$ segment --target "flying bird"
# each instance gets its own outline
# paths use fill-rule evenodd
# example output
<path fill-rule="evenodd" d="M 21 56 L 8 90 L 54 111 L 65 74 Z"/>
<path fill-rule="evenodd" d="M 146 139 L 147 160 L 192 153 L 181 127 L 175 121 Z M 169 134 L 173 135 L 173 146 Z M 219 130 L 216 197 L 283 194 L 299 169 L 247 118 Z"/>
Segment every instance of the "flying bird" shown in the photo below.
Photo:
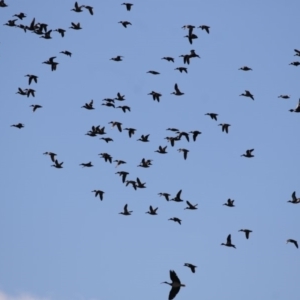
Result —
<path fill-rule="evenodd" d="M 176 271 L 170 270 L 170 278 L 172 282 L 173 283 L 165 282 L 161 282 L 170 285 L 172 287 L 170 291 L 168 299 L 170 300 L 174 299 L 180 290 L 181 287 L 185 287 L 185 284 L 182 284 L 180 280 L 175 272 Z"/>
<path fill-rule="evenodd" d="M 186 202 L 188 206 L 188 207 L 184 208 L 186 209 L 193 210 L 199 209 L 197 207 L 198 204 L 192 205 L 194 204 L 192 204 L 188 201 L 186 201 Z"/>
<path fill-rule="evenodd" d="M 232 200 L 229 198 L 226 203 L 222 204 L 229 207 L 234 207 L 235 205 L 234 204 L 234 200 Z"/>
<path fill-rule="evenodd" d="M 229 127 L 230 126 L 232 125 L 226 123 L 222 123 L 218 125 L 221 126 L 222 126 L 222 132 L 226 131 L 224 132 L 228 133 Z"/>
<path fill-rule="evenodd" d="M 126 215 L 132 215 L 130 214 L 134 211 L 128 211 L 128 204 L 125 204 L 124 209 L 124 211 L 119 213 L 119 214 Z"/>
<path fill-rule="evenodd" d="M 128 12 L 129 11 L 130 11 L 132 6 L 134 5 L 130 3 L 123 3 L 120 5 L 125 5 Z"/>
<path fill-rule="evenodd" d="M 150 204 L 149 209 L 149 211 L 145 212 L 151 215 L 157 215 L 157 211 L 158 207 L 154 209 L 153 208 Z"/>
<path fill-rule="evenodd" d="M 189 151 L 189 150 L 182 148 L 178 149 L 179 152 L 183 152 L 184 159 L 186 160 L 187 159 L 187 155 Z"/>
<path fill-rule="evenodd" d="M 117 23 L 121 23 L 126 29 L 128 25 L 132 25 L 130 22 L 126 21 L 121 21 Z"/>
<path fill-rule="evenodd" d="M 248 238 L 249 240 L 249 236 L 252 231 L 248 229 L 242 229 L 238 231 L 240 232 L 244 232 L 247 240 Z"/>
<path fill-rule="evenodd" d="M 254 96 L 247 90 L 246 89 L 244 94 L 243 92 L 240 96 L 243 96 L 251 98 L 253 100 L 254 100 Z"/>
<path fill-rule="evenodd" d="M 241 155 L 241 158 L 243 156 L 249 158 L 251 158 L 255 156 L 251 153 L 255 150 L 253 149 L 248 149 L 250 150 L 246 150 L 246 153 Z"/>
<path fill-rule="evenodd" d="M 103 198 L 104 191 L 100 190 L 92 190 L 94 191 L 91 191 L 95 193 L 95 197 L 99 196 L 100 199 L 102 202 Z"/>
<path fill-rule="evenodd" d="M 289 242 L 294 244 L 296 248 L 298 248 L 298 244 L 296 240 L 292 239 L 288 239 L 287 242 L 288 244 Z"/>
<path fill-rule="evenodd" d="M 177 82 L 174 87 L 175 91 L 175 92 L 170 93 L 173 94 L 177 96 L 180 96 L 185 94 L 181 92 L 178 87 Z"/>
<path fill-rule="evenodd" d="M 181 221 L 183 220 L 178 219 L 180 218 L 174 217 L 167 220 L 171 220 L 180 224 L 181 226 Z"/>
<path fill-rule="evenodd" d="M 231 234 L 229 234 L 227 238 L 227 239 L 226 243 L 222 243 L 221 245 L 225 245 L 224 246 L 236 248 L 235 245 L 232 244 L 231 239 Z"/>
<path fill-rule="evenodd" d="M 191 269 L 192 273 L 195 273 L 195 268 L 198 267 L 194 265 L 189 263 L 185 263 L 184 266 L 189 267 Z"/>
<path fill-rule="evenodd" d="M 42 106 L 36 104 L 34 105 L 30 105 L 30 107 L 33 107 L 33 112 L 34 112 L 37 110 L 35 109 L 42 108 Z"/>
<path fill-rule="evenodd" d="M 209 31 L 210 27 L 206 25 L 202 25 L 197 28 L 202 28 L 200 29 L 205 30 L 209 35 L 210 32 Z"/>

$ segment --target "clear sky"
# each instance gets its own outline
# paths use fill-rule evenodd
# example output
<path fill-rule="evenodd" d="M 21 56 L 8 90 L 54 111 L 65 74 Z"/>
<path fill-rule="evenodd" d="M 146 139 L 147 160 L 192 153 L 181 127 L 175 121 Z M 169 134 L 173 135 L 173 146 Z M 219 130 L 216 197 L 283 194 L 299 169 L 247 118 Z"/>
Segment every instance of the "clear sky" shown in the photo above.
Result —
<path fill-rule="evenodd" d="M 81 14 L 71 11 L 75 1 L 12 1 L 6 0 L 8 7 L 0 8 L 1 23 L 6 23 L 15 14 L 23 12 L 28 16 L 15 23 L 29 25 L 32 20 L 48 24 L 48 29 L 66 28 L 65 38 L 53 31 L 49 40 L 16 27 L 2 26 L 0 43 L 1 81 L 0 122 L 1 131 L 0 300 L 71 300 L 168 299 L 170 287 L 160 283 L 169 280 L 169 270 L 174 270 L 186 287 L 181 289 L 175 299 L 237 300 L 270 299 L 299 300 L 300 250 L 285 241 L 290 238 L 300 241 L 300 205 L 288 203 L 294 190 L 300 198 L 299 171 L 299 134 L 300 114 L 288 112 L 296 107 L 300 93 L 299 77 L 300 68 L 288 64 L 299 60 L 293 49 L 300 49 L 299 28 L 299 1 L 216 1 L 171 0 L 135 1 L 130 12 L 116 0 L 104 1 L 90 0 L 81 4 L 94 7 L 93 17 L 85 8 Z M 172 147 L 164 137 L 177 135 L 167 130 L 171 126 L 187 132 L 198 130 L 202 132 L 195 141 L 187 142 L 184 137 Z M 131 106 L 131 113 L 101 105 L 104 98 L 115 98 L 119 91 L 127 100 L 114 104 Z M 168 202 L 157 193 L 168 192 L 173 198 L 180 189 L 182 199 L 198 205 L 198 210 L 184 210 L 186 203 Z M 123 184 L 116 171 L 129 171 L 128 179 L 146 181 L 146 188 L 136 190 Z M 182 25 L 210 25 L 210 34 L 199 28 L 193 29 L 197 37 L 191 46 L 184 36 L 188 34 Z M 111 137 L 113 142 L 108 143 L 98 138 L 85 135 L 93 125 L 105 126 L 106 137 Z M 19 88 L 29 88 L 27 74 L 38 75 L 38 82 L 29 86 L 36 91 L 34 98 L 16 94 Z M 125 127 L 137 129 L 133 137 L 112 127 L 109 121 L 119 121 Z M 128 162 L 116 168 L 116 163 L 106 163 L 98 154 L 106 151 L 115 159 Z M 47 151 L 55 152 L 59 162 L 64 162 L 62 169 L 53 168 L 49 156 L 42 154 Z M 190 65 L 184 65 L 180 55 L 189 53 L 192 48 L 201 58 L 192 58 Z M 41 63 L 56 55 L 57 70 L 52 72 L 50 66 Z M 153 160 L 150 168 L 137 168 L 142 158 Z M 222 246 L 229 233 L 237 249 Z M 133 212 L 130 217 L 119 214 L 126 203 Z M 163 95 L 158 103 L 147 94 L 153 90 Z M 94 197 L 93 189 L 105 191 L 103 202 Z M 150 205 L 158 208 L 158 216 L 145 215 Z M 255 157 L 250 159 L 240 156 L 253 147 Z M 95 110 L 80 108 L 93 98 Z M 220 123 L 231 123 L 228 134 L 221 131 Z M 198 267 L 194 275 L 183 263 L 192 263 Z M 148 144 L 136 140 L 143 134 L 150 134 Z M 238 96 L 248 89 L 256 100 Z M 80 22 L 82 30 L 69 29 L 71 22 Z M 172 96 L 176 82 L 184 95 Z M 167 155 L 155 152 L 159 145 L 167 147 Z M 233 208 L 222 205 L 229 198 L 236 200 Z M 184 160 L 179 148 L 189 149 L 188 158 Z M 174 68 L 188 66 L 188 74 L 180 73 Z M 252 229 L 249 241 L 240 229 Z M 125 56 L 120 63 L 109 59 L 118 55 Z M 160 59 L 165 55 L 174 57 L 175 63 Z M 173 217 L 181 218 L 183 225 L 167 220 Z M 218 113 L 218 121 L 213 120 L 205 113 Z M 133 24 L 125 29 L 118 21 L 128 21 Z M 20 122 L 26 126 L 22 130 L 10 126 Z M 83 168 L 79 165 L 90 161 L 95 167 Z M 31 104 L 38 104 L 43 107 L 32 112 Z M 248 72 L 237 70 L 242 66 L 253 68 Z M 66 50 L 72 52 L 71 58 L 59 52 Z M 277 98 L 282 94 L 290 95 L 289 99 Z M 148 74 L 149 70 L 159 71 L 159 75 Z"/>

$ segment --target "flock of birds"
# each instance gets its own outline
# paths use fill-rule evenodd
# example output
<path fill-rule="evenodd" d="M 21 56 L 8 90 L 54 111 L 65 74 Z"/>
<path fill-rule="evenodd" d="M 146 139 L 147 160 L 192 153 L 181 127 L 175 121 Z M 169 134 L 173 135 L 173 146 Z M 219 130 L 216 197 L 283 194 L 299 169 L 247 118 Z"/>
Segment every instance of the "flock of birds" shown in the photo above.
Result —
<path fill-rule="evenodd" d="M 48 25 L 44 23 L 37 23 L 34 17 L 29 25 L 20 24 L 16 24 L 17 21 L 22 20 L 26 18 L 26 14 L 22 12 L 12 16 L 17 19 L 8 20 L 5 26 L 20 28 L 25 32 L 29 31 L 36 34 L 45 39 L 52 39 L 51 32 L 58 32 L 63 38 L 67 30 L 60 28 L 48 30 Z M 165 139 L 169 142 L 172 147 L 183 138 L 189 143 L 191 134 L 193 142 L 197 142 L 197 137 L 202 133 L 198 130 L 194 130 L 189 132 L 181 131 L 176 128 L 168 128 L 167 130 L 173 132 L 175 136 L 167 136 Z M 118 92 L 116 97 L 108 98 L 104 99 L 102 105 L 111 108 L 120 108 L 124 113 L 131 112 L 131 108 L 127 105 L 118 105 L 115 103 L 126 101 L 125 96 Z M 146 182 L 142 182 L 140 178 L 128 180 L 129 171 L 119 171 L 115 173 L 120 176 L 123 184 L 127 186 L 131 186 L 134 190 L 146 188 Z M 168 300 L 174 299 L 181 287 L 184 287 L 174 270 L 170 270 L 170 278 L 172 282 L 162 282 L 171 286 Z M 113 142 L 112 138 L 102 136 L 106 134 L 105 127 L 97 126 L 92 126 L 86 135 L 92 137 L 100 136 L 107 143 Z M 127 131 L 130 139 L 136 133 L 136 128 L 123 128 L 123 123 L 116 121 L 112 121 L 108 123 L 120 132 Z M 105 162 L 109 163 L 116 162 L 116 167 L 127 164 L 124 160 L 115 159 L 108 153 L 103 152 L 98 154 Z M 86 5 L 80 5 L 76 1 L 71 11 L 78 13 L 88 11 L 92 17 L 94 14 L 93 7 Z M 171 194 L 166 192 L 161 192 L 157 195 L 164 197 L 166 201 L 185 202 L 181 197 L 182 190 L 179 190 L 175 196 L 171 198 Z M 51 166 L 58 169 L 62 169 L 64 161 L 58 160 L 56 153 L 47 151 L 43 155 L 48 155 L 53 163 Z M 198 37 L 194 32 L 196 26 L 190 25 L 185 25 L 181 28 L 189 30 L 186 37 L 191 45 Z M 189 54 L 185 54 L 178 56 L 183 58 L 183 63 L 189 65 L 192 59 L 201 57 L 192 49 Z M 23 96 L 30 97 L 35 97 L 36 91 L 32 88 L 19 88 L 16 93 Z M 43 62 L 51 67 L 51 71 L 56 71 L 59 63 L 55 61 L 56 55 Z M 143 158 L 137 167 L 148 168 L 152 166 L 152 159 Z M 38 84 L 38 75 L 26 74 L 25 77 L 28 77 L 28 85 L 34 84 Z M 154 101 L 160 102 L 162 94 L 152 90 L 148 95 L 152 96 Z M 226 242 L 221 244 L 226 247 L 237 248 L 232 242 L 231 234 L 227 236 Z M 97 189 L 91 192 L 102 201 L 104 198 L 105 191 Z M 177 96 L 183 96 L 184 94 L 175 82 L 174 90 L 171 94 Z M 84 104 L 82 108 L 88 110 L 95 110 L 93 99 L 89 102 Z M 254 149 L 248 149 L 240 156 L 248 158 L 253 158 Z M 297 198 L 296 192 L 292 192 L 292 199 L 287 202 L 294 204 L 300 204 L 300 198 Z M 149 138 L 150 134 L 143 134 L 136 140 L 145 143 L 150 142 Z M 231 125 L 227 123 L 220 123 L 222 132 L 228 134 Z M 128 204 L 125 204 L 124 209 L 119 213 L 125 216 L 129 216 L 134 212 L 128 209 Z M 153 151 L 159 154 L 167 154 L 167 146 L 163 146 L 159 145 L 157 150 Z M 189 149 L 179 147 L 178 152 L 182 153 L 185 161 L 188 157 Z M 150 205 L 149 210 L 145 213 L 153 216 L 157 215 L 158 207 L 155 208 Z M 186 200 L 187 210 L 197 210 L 197 204 L 193 204 Z M 70 29 L 77 30 L 82 29 L 80 23 L 71 22 Z M 253 95 L 250 91 L 246 90 L 240 95 L 255 100 Z M 218 121 L 218 114 L 209 112 L 205 114 L 213 120 Z M 241 229 L 240 232 L 244 232 L 246 239 L 249 239 L 252 230 L 248 229 Z M 194 274 L 197 266 L 190 263 L 185 263 L 184 266 L 188 267 Z M 210 34 L 210 27 L 206 25 L 200 25 L 199 28 Z M 230 207 L 234 207 L 234 200 L 229 199 L 223 205 Z M 178 67 L 174 70 L 181 72 L 189 73 L 187 67 Z M 110 59 L 116 62 L 122 62 L 123 56 L 119 55 Z M 127 11 L 131 11 L 133 4 L 129 3 L 122 3 L 125 7 Z M 84 163 L 80 163 L 81 167 L 93 167 L 92 161 Z M 33 112 L 43 107 L 38 104 L 31 104 Z M 17 123 L 10 126 L 21 129 L 26 126 L 22 123 Z M 125 28 L 132 24 L 128 21 L 120 21 L 119 23 Z M 181 225 L 182 220 L 177 217 L 173 217 L 168 220 L 176 222 Z M 290 112 L 300 112 L 300 98 L 298 104 L 295 109 L 290 109 Z M 298 249 L 298 244 L 296 240 L 288 238 L 287 243 L 293 243 Z M 253 70 L 247 66 L 243 66 L 239 70 L 247 72 Z M 168 56 L 161 59 L 174 63 L 175 59 Z M 71 57 L 72 52 L 65 50 L 60 52 L 65 55 Z M 150 69 L 147 73 L 154 75 L 159 75 L 160 73 Z M 6 1 L 0 0 L 0 7 L 7 7 Z M 300 62 L 296 61 L 289 64 L 295 66 L 299 66 Z M 280 95 L 279 98 L 288 99 L 290 95 Z M 300 56 L 300 50 L 295 49 L 295 56 Z"/>

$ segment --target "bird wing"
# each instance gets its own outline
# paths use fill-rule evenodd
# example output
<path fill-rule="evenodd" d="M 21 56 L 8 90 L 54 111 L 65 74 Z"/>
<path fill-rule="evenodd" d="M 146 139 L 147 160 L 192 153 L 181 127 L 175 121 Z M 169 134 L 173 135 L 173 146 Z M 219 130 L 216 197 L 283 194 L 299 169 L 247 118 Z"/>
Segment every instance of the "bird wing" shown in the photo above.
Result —
<path fill-rule="evenodd" d="M 296 192 L 294 191 L 292 194 L 292 200 L 296 202 L 297 200 L 296 196 Z"/>
<path fill-rule="evenodd" d="M 180 281 L 176 273 L 175 272 L 175 271 L 170 270 L 170 280 L 171 278 L 172 282 L 176 282 L 180 283 Z"/>
<path fill-rule="evenodd" d="M 171 291 L 170 289 L 169 298 L 167 299 L 171 300 L 175 298 L 180 289 L 180 287 L 172 287 Z"/>
<path fill-rule="evenodd" d="M 296 49 L 293 50 L 298 54 L 300 54 L 300 51 Z"/>
<path fill-rule="evenodd" d="M 187 159 L 187 155 L 188 151 L 184 151 L 184 159 Z"/>
<path fill-rule="evenodd" d="M 138 185 L 142 185 L 142 184 L 138 177 L 137 176 L 137 180 L 136 180 L 138 184 Z"/>
<path fill-rule="evenodd" d="M 249 231 L 245 231 L 246 238 L 248 239 L 249 237 L 250 232 Z"/>
<path fill-rule="evenodd" d="M 186 201 L 186 202 L 189 207 L 193 207 L 193 205 L 188 201 Z"/>
<path fill-rule="evenodd" d="M 229 234 L 227 238 L 227 243 L 230 244 L 231 244 L 231 234 Z"/>
<path fill-rule="evenodd" d="M 178 87 L 177 82 L 174 87 L 176 92 L 179 93 L 180 93 L 180 91 Z"/>
<path fill-rule="evenodd" d="M 125 204 L 124 208 L 124 212 L 128 212 L 127 206 L 129 205 L 127 204 Z"/>
<path fill-rule="evenodd" d="M 181 190 L 177 193 L 176 198 L 180 198 L 182 190 Z"/>

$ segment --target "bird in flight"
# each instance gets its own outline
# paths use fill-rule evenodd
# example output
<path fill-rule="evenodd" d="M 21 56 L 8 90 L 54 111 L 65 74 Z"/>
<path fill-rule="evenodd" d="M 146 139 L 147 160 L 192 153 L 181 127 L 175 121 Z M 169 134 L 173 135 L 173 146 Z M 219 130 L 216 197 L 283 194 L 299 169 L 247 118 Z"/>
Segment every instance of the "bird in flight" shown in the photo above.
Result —
<path fill-rule="evenodd" d="M 170 300 L 174 299 L 180 290 L 181 287 L 185 287 L 185 284 L 182 284 L 180 280 L 175 272 L 176 271 L 170 270 L 170 278 L 172 282 L 173 283 L 165 282 L 161 282 L 170 285 L 172 287 L 169 294 L 168 300 Z"/>

